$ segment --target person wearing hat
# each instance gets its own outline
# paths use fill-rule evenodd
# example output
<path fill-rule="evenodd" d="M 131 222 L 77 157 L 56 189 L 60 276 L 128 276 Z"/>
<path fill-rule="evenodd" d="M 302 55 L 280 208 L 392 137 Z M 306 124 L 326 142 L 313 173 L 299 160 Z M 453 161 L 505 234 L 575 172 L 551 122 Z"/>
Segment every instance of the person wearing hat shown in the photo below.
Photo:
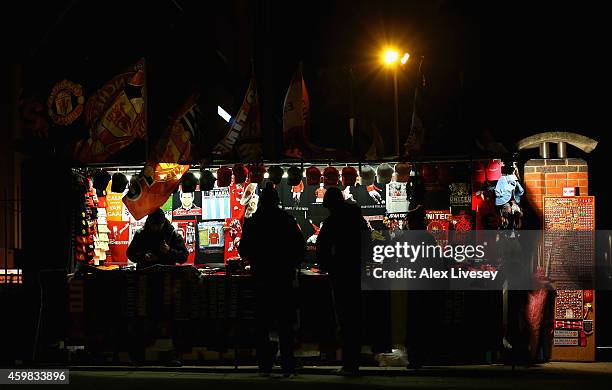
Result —
<path fill-rule="evenodd" d="M 288 377 L 295 374 L 295 360 L 293 354 L 295 339 L 293 327 L 296 320 L 296 299 L 293 285 L 300 265 L 304 257 L 305 249 L 304 239 L 294 218 L 279 207 L 280 203 L 279 195 L 272 183 L 268 183 L 260 194 L 258 208 L 251 218 L 245 219 L 239 251 L 240 255 L 250 266 L 255 283 L 257 336 L 257 357 L 260 374 L 268 376 L 272 370 L 274 358 L 270 345 L 269 335 L 271 330 L 271 324 L 277 323 L 280 344 L 281 366 L 284 376 Z"/>
<path fill-rule="evenodd" d="M 169 265 L 181 264 L 187 261 L 188 252 L 183 239 L 166 218 L 163 210 L 157 209 L 148 216 L 146 221 L 144 227 L 136 232 L 127 250 L 127 256 L 132 262 L 136 263 L 138 268 L 151 266 L 156 264 Z"/>
<path fill-rule="evenodd" d="M 360 334 L 361 298 L 361 247 L 360 243 L 364 232 L 369 232 L 367 223 L 362 216 L 360 208 L 356 205 L 347 203 L 344 199 L 341 190 L 336 187 L 331 187 L 326 190 L 323 202 L 323 206 L 328 209 L 330 214 L 323 222 L 317 238 L 317 259 L 322 268 L 328 272 L 332 287 L 334 299 L 334 305 L 339 321 L 343 354 L 342 359 L 342 367 L 339 371 L 339 375 L 353 376 L 358 374 L 361 345 Z"/>

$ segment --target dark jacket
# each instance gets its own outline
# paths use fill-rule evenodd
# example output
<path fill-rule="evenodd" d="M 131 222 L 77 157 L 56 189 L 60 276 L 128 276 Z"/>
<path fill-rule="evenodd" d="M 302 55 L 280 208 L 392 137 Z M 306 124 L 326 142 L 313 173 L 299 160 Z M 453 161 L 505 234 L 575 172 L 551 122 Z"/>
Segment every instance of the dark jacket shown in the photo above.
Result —
<path fill-rule="evenodd" d="M 181 264 L 187 261 L 188 252 L 185 246 L 183 237 L 180 236 L 169 222 L 165 221 L 161 232 L 153 232 L 146 226 L 136 232 L 133 239 L 128 248 L 127 253 L 127 257 L 133 262 L 137 263 L 139 267 L 144 267 L 156 264 L 169 265 Z M 145 253 L 151 253 L 157 256 L 158 260 L 154 262 L 147 262 L 145 259 Z M 160 246 L 164 240 L 170 248 L 166 254 L 160 253 Z"/>
<path fill-rule="evenodd" d="M 304 239 L 294 217 L 275 206 L 259 207 L 251 218 L 245 219 L 239 249 L 240 255 L 250 263 L 252 274 L 260 280 L 278 281 L 283 280 L 292 280 L 304 257 L 305 251 Z"/>
<path fill-rule="evenodd" d="M 351 278 L 359 277 L 361 268 L 362 244 L 364 240 L 364 236 L 369 233 L 368 225 L 362 216 L 360 208 L 354 204 L 342 203 L 337 210 L 333 210 L 323 223 L 317 239 L 317 259 L 323 268 L 327 270 L 332 277 Z"/>

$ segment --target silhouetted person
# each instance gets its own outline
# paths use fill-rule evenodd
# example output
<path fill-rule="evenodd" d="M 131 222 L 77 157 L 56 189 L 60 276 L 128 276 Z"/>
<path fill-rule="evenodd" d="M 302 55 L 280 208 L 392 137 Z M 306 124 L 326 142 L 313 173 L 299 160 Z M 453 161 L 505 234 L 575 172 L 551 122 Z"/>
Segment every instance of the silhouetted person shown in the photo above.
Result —
<path fill-rule="evenodd" d="M 333 291 L 335 309 L 340 326 L 342 353 L 342 368 L 338 373 L 342 375 L 354 375 L 358 374 L 361 345 L 361 246 L 362 234 L 369 231 L 368 226 L 361 214 L 359 206 L 345 202 L 341 191 L 335 187 L 330 187 L 324 195 L 323 206 L 329 210 L 330 214 L 323 223 L 317 239 L 317 258 L 322 267 L 328 271 Z"/>
<path fill-rule="evenodd" d="M 161 209 L 157 209 L 147 217 L 144 227 L 136 232 L 133 239 L 128 248 L 127 252 L 127 256 L 131 261 L 136 263 L 138 268 L 146 267 L 157 264 L 166 265 L 170 265 L 181 264 L 187 261 L 188 251 L 185 246 L 183 238 L 178 234 L 172 225 L 166 218 L 164 213 Z"/>
<path fill-rule="evenodd" d="M 256 287 L 256 314 L 258 339 L 257 346 L 257 356 L 260 373 L 266 376 L 271 372 L 274 358 L 272 352 L 269 335 L 275 321 L 278 329 L 281 358 L 281 367 L 285 376 L 292 375 L 295 371 L 295 363 L 293 354 L 294 344 L 294 324 L 296 320 L 296 298 L 294 294 L 294 284 L 299 266 L 303 259 L 305 250 L 304 240 L 296 221 L 292 216 L 279 208 L 279 195 L 270 182 L 260 196 L 257 210 L 252 217 L 245 220 L 239 250 L 241 257 L 250 264 Z"/>

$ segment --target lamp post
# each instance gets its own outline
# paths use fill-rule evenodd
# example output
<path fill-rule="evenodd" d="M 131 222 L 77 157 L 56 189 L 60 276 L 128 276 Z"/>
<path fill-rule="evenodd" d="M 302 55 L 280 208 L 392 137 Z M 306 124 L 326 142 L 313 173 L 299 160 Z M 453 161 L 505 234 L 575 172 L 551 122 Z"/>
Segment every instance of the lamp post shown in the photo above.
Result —
<path fill-rule="evenodd" d="M 404 53 L 401 58 L 398 51 L 394 49 L 388 49 L 384 51 L 383 62 L 387 67 L 391 67 L 393 71 L 394 108 L 394 155 L 400 156 L 400 152 L 399 147 L 400 143 L 399 136 L 399 108 L 398 85 L 398 66 L 406 64 L 409 58 L 409 53 Z"/>

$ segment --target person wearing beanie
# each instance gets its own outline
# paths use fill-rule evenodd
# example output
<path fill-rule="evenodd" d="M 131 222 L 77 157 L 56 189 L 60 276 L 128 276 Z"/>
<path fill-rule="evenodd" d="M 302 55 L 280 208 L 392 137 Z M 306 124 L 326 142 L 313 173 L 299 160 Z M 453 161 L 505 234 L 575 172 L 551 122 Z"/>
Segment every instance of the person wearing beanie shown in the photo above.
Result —
<path fill-rule="evenodd" d="M 257 338 L 257 357 L 260 374 L 269 375 L 273 367 L 274 355 L 270 347 L 270 325 L 276 322 L 278 329 L 282 371 L 286 377 L 295 374 L 294 343 L 294 328 L 297 298 L 293 286 L 297 276 L 297 272 L 305 254 L 305 246 L 303 237 L 294 218 L 279 207 L 279 196 L 272 182 L 268 183 L 261 193 L 258 208 L 251 218 L 245 219 L 239 251 L 242 258 L 250 265 L 255 284 L 255 303 Z"/>
<path fill-rule="evenodd" d="M 361 241 L 364 233 L 370 233 L 367 223 L 362 216 L 360 208 L 356 205 L 345 202 L 341 190 L 336 187 L 331 187 L 326 190 L 323 202 L 323 206 L 328 209 L 330 214 L 323 222 L 317 238 L 317 260 L 323 269 L 328 271 L 333 291 L 335 311 L 339 320 L 341 335 L 341 344 L 343 352 L 342 361 L 342 367 L 338 373 L 342 375 L 351 376 L 357 375 L 359 370 L 359 360 L 361 348 L 361 330 L 360 326 L 361 302 Z"/>

